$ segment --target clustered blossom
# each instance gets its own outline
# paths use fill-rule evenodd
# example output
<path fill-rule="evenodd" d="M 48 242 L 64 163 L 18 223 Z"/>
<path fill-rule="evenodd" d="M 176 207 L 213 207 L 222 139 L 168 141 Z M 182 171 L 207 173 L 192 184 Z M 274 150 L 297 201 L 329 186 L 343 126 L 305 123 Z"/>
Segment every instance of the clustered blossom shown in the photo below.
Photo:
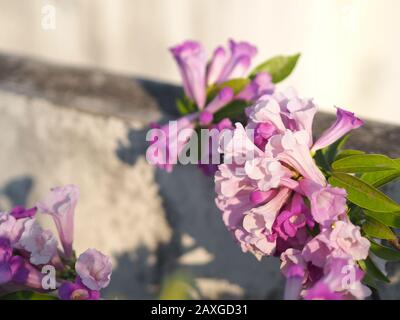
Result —
<path fill-rule="evenodd" d="M 367 258 L 370 244 L 368 240 L 361 235 L 359 227 L 352 224 L 347 215 L 346 199 L 347 195 L 344 189 L 331 186 L 313 159 L 314 152 L 331 144 L 353 129 L 362 125 L 362 121 L 346 110 L 337 108 L 337 121 L 315 142 L 313 141 L 312 124 L 317 108 L 312 99 L 301 99 L 292 89 L 282 93 L 277 92 L 260 97 L 258 101 L 246 109 L 248 120 L 246 126 L 237 123 L 230 141 L 219 144 L 225 161 L 218 168 L 215 178 L 217 196 L 216 203 L 222 214 L 223 221 L 240 245 L 243 251 L 253 253 L 259 260 L 264 256 L 277 256 L 282 260 L 281 271 L 287 279 L 285 294 L 285 299 L 362 299 L 370 294 L 370 290 L 361 283 L 364 274 L 356 262 Z"/>
<path fill-rule="evenodd" d="M 230 119 L 225 118 L 218 122 L 214 122 L 214 115 L 224 107 L 234 101 L 245 101 L 250 103 L 254 102 L 261 96 L 273 93 L 275 88 L 270 75 L 265 72 L 258 72 L 243 89 L 236 93 L 228 86 L 223 86 L 223 82 L 245 76 L 257 51 L 256 47 L 246 42 L 237 42 L 229 40 L 229 51 L 221 46 L 216 49 L 208 62 L 206 52 L 200 43 L 193 41 L 187 41 L 170 49 L 172 54 L 178 65 L 181 76 L 186 97 L 196 105 L 196 111 L 177 120 L 177 125 L 172 128 L 168 125 L 160 126 L 153 123 L 151 136 L 147 139 L 151 142 L 146 154 L 149 162 L 166 171 L 171 172 L 179 156 L 191 137 L 195 128 L 212 128 L 218 130 L 231 129 Z M 210 149 L 201 160 L 199 166 L 208 175 L 215 174 L 216 166 L 207 159 L 212 157 L 214 150 Z M 218 85 L 222 86 L 218 92 L 208 102 L 207 90 Z"/>
<path fill-rule="evenodd" d="M 100 290 L 109 284 L 112 271 L 111 259 L 95 249 L 89 249 L 83 253 L 76 260 L 73 248 L 73 231 L 75 207 L 79 198 L 79 189 L 74 184 L 61 187 L 53 188 L 49 194 L 34 207 L 28 209 L 18 205 L 9 212 L 0 212 L 0 294 L 5 294 L 23 290 L 29 290 L 44 293 L 49 293 L 58 289 L 59 298 L 68 300 L 77 299 L 100 299 Z M 50 215 L 53 219 L 56 225 L 62 249 L 58 247 L 58 242 L 54 234 L 49 230 L 44 230 L 36 220 L 38 212 Z M 56 287 L 48 289 L 42 283 L 46 274 L 42 272 L 44 266 L 53 266 L 57 274 Z"/>

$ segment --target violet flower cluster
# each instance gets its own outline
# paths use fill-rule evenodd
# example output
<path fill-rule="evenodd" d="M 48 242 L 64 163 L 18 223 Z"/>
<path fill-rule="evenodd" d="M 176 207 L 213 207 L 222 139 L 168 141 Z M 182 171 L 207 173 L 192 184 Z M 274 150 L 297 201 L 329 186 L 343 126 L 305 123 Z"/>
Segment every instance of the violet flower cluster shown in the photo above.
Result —
<path fill-rule="evenodd" d="M 53 188 L 45 198 L 37 203 L 35 207 L 27 209 L 19 205 L 8 212 L 0 212 L 0 295 L 10 294 L 21 291 L 28 291 L 45 294 L 58 294 L 58 298 L 66 300 L 92 300 L 100 298 L 100 290 L 104 288 L 109 284 L 112 271 L 112 266 L 110 258 L 95 249 L 89 249 L 84 252 L 76 259 L 73 244 L 74 215 L 79 196 L 79 188 L 73 185 Z M 58 246 L 58 241 L 55 235 L 49 230 L 44 230 L 36 219 L 39 213 L 51 215 L 57 229 L 61 246 Z"/>
<path fill-rule="evenodd" d="M 317 109 L 312 100 L 300 98 L 292 89 L 285 92 L 264 96 L 246 110 L 248 120 L 246 126 L 237 123 L 231 141 L 223 146 L 224 163 L 219 166 L 215 179 L 217 196 L 216 203 L 222 213 L 223 221 L 240 245 L 243 251 L 252 253 L 259 259 L 265 256 L 275 256 L 281 259 L 281 271 L 287 279 L 285 294 L 286 299 L 362 299 L 370 295 L 370 289 L 361 283 L 364 273 L 357 264 L 358 260 L 367 259 L 370 243 L 360 232 L 360 227 L 353 224 L 347 214 L 346 189 L 331 186 L 313 159 L 313 153 L 332 144 L 352 130 L 362 125 L 362 121 L 349 112 L 338 108 L 336 122 L 313 142 L 312 127 L 313 119 Z M 247 129 L 253 129 L 255 136 L 250 139 Z"/>
<path fill-rule="evenodd" d="M 200 160 L 217 159 L 217 163 L 203 160 L 196 164 L 208 175 L 214 175 L 217 195 L 216 204 L 221 211 L 224 223 L 245 252 L 251 252 L 259 259 L 265 256 L 280 257 L 281 271 L 286 278 L 285 299 L 364 299 L 371 294 L 370 288 L 377 288 L 377 281 L 390 282 L 384 271 L 379 268 L 383 261 L 400 261 L 399 240 L 393 228 L 400 228 L 398 216 L 400 205 L 379 190 L 381 186 L 400 177 L 400 160 L 377 154 L 367 154 L 359 150 L 342 150 L 350 130 L 358 128 L 364 123 L 351 112 L 338 108 L 336 120 L 315 142 L 312 129 L 317 108 L 312 99 L 300 98 L 292 88 L 280 93 L 274 86 L 291 74 L 300 55 L 273 57 L 248 72 L 252 60 L 257 51 L 252 44 L 230 40 L 228 50 L 219 46 L 208 61 L 202 45 L 189 40 L 171 49 L 181 73 L 185 95 L 177 104 L 182 116 L 174 125 L 152 126 L 156 131 L 149 130 L 150 144 L 146 154 L 148 162 L 170 172 L 178 160 L 183 164 L 181 155 L 186 155 L 190 140 L 200 132 L 206 131 L 217 144 L 200 151 Z"/>
<path fill-rule="evenodd" d="M 155 143 L 161 144 L 156 137 L 151 137 L 151 145 L 147 152 L 147 159 L 161 169 L 171 172 L 179 156 L 196 128 L 213 128 L 220 131 L 224 129 L 233 128 L 230 118 L 215 119 L 216 115 L 224 108 L 235 102 L 241 102 L 247 104 L 254 102 L 262 95 L 272 93 L 275 87 L 269 73 L 261 71 L 256 73 L 251 79 L 243 78 L 249 70 L 252 60 L 258 51 L 251 43 L 229 40 L 229 51 L 221 46 L 217 47 L 209 61 L 205 50 L 200 43 L 193 41 L 187 41 L 170 49 L 170 50 L 178 65 L 182 80 L 185 97 L 191 107 L 180 111 L 186 115 L 177 120 L 177 130 L 170 130 L 168 125 L 161 126 L 153 123 L 150 127 L 160 129 L 165 132 L 165 138 L 161 141 L 162 147 L 157 147 Z M 209 161 L 200 161 L 199 166 L 205 174 L 211 175 L 215 173 L 217 166 Z M 240 82 L 241 86 L 237 91 L 228 84 L 230 80 L 239 80 L 248 80 Z M 205 150 L 202 159 L 212 157 L 212 150 Z M 184 129 L 193 129 L 187 130 L 188 134 L 178 139 L 178 135 Z"/>

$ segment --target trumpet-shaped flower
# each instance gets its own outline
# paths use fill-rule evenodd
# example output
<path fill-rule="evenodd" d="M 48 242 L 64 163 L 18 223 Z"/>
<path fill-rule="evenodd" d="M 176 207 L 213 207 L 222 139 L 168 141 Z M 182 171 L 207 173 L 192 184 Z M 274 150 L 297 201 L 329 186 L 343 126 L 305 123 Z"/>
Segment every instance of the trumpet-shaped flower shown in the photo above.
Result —
<path fill-rule="evenodd" d="M 310 153 L 308 145 L 308 135 L 306 131 L 299 131 L 295 132 L 287 130 L 282 134 L 278 134 L 271 137 L 266 147 L 266 153 L 288 165 L 298 172 L 304 177 L 309 179 L 322 186 L 326 184 L 326 179 L 315 163 Z"/>
<path fill-rule="evenodd" d="M 25 222 L 24 226 L 24 230 L 19 241 L 19 246 L 30 253 L 30 262 L 35 265 L 39 265 L 48 263 L 56 253 L 57 247 L 57 241 L 54 237 L 51 231 L 47 230 L 43 230 L 37 222 L 32 219 L 30 219 Z"/>
<path fill-rule="evenodd" d="M 66 258 L 69 259 L 72 255 L 72 251 L 74 224 L 74 218 L 75 210 L 79 196 L 79 187 L 72 185 L 65 185 L 67 186 L 53 188 L 44 200 L 41 201 L 37 204 L 37 208 L 43 213 L 51 215 L 54 221 L 58 231 L 61 243 L 63 247 Z"/>
<path fill-rule="evenodd" d="M 312 151 L 316 151 L 330 145 L 352 130 L 358 128 L 363 125 L 363 121 L 356 117 L 353 113 L 337 107 L 337 116 L 336 120 L 321 136 L 314 144 L 312 147 Z"/>
<path fill-rule="evenodd" d="M 311 212 L 315 221 L 325 227 L 329 227 L 332 223 L 337 220 L 339 216 L 343 216 L 346 211 L 346 197 L 347 195 L 346 190 L 328 185 L 323 186 L 308 179 L 302 179 L 300 182 L 300 188 L 309 199 L 311 204 Z"/>
<path fill-rule="evenodd" d="M 186 95 L 193 101 L 196 102 L 199 109 L 203 109 L 206 101 L 206 72 L 207 58 L 206 53 L 202 46 L 198 42 L 192 41 L 187 41 L 170 49 L 179 67 L 183 83 L 183 87 Z"/>
<path fill-rule="evenodd" d="M 211 59 L 207 72 L 207 84 L 221 83 L 227 80 L 244 76 L 250 66 L 252 58 L 256 55 L 257 51 L 256 47 L 246 42 L 237 42 L 230 39 L 229 44 L 230 53 L 229 55 L 223 47 L 216 48 Z"/>

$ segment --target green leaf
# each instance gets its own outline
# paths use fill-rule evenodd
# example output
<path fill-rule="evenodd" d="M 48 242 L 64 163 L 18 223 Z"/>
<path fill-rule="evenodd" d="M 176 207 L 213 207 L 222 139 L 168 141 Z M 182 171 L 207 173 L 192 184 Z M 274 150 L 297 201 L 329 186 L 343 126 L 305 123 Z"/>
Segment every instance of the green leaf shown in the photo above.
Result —
<path fill-rule="evenodd" d="M 327 161 L 322 151 L 321 150 L 317 150 L 315 153 L 314 158 L 316 162 L 317 165 L 324 170 L 328 172 L 332 171 L 331 170 L 330 166 Z"/>
<path fill-rule="evenodd" d="M 327 147 L 322 150 L 325 156 L 325 158 L 329 165 L 330 167 L 337 154 L 343 147 L 349 138 L 349 135 L 345 135 L 345 136 L 338 140 L 333 143 Z"/>
<path fill-rule="evenodd" d="M 339 160 L 343 158 L 355 155 L 359 155 L 364 154 L 366 153 L 363 151 L 350 149 L 346 149 L 339 152 L 340 153 L 336 156 L 335 160 Z"/>
<path fill-rule="evenodd" d="M 385 260 L 390 261 L 399 261 L 400 259 L 400 252 L 387 247 L 370 240 L 371 244 L 370 249 L 375 255 Z"/>
<path fill-rule="evenodd" d="M 368 210 L 364 210 L 365 215 L 371 217 L 387 226 L 393 227 L 396 228 L 400 228 L 400 213 L 398 212 L 392 212 L 388 213 L 380 212 L 375 212 Z"/>
<path fill-rule="evenodd" d="M 394 170 L 381 171 L 377 172 L 372 172 L 364 173 L 361 177 L 362 180 L 374 186 L 375 187 L 380 187 L 400 177 L 400 170 L 396 169 L 392 169 Z M 392 161 L 394 161 L 399 168 L 400 168 L 400 159 L 395 159 Z"/>
<path fill-rule="evenodd" d="M 364 270 L 367 274 L 368 275 L 378 280 L 388 283 L 390 283 L 390 281 L 379 269 L 374 263 L 369 256 L 366 260 L 364 260 L 358 261 L 359 264 L 362 270 Z"/>
<path fill-rule="evenodd" d="M 339 172 L 356 173 L 371 172 L 398 169 L 398 166 L 395 161 L 383 155 L 375 154 L 363 154 L 359 155 L 355 155 L 346 157 L 335 161 L 332 165 L 333 170 Z"/>
<path fill-rule="evenodd" d="M 228 87 L 232 89 L 235 95 L 239 93 L 241 91 L 249 84 L 251 80 L 247 78 L 234 78 L 236 79 L 231 79 L 225 82 L 218 84 L 216 84 L 208 88 L 207 95 L 207 101 L 209 102 L 224 88 Z"/>
<path fill-rule="evenodd" d="M 197 109 L 195 104 L 185 96 L 180 99 L 178 99 L 176 100 L 176 104 L 178 111 L 181 115 L 184 115 L 195 112 Z"/>
<path fill-rule="evenodd" d="M 30 291 L 19 291 L 13 293 L 2 296 L 0 299 L 5 300 L 58 300 L 58 298 L 54 295 L 38 293 Z"/>
<path fill-rule="evenodd" d="M 249 103 L 245 101 L 241 100 L 235 100 L 224 107 L 216 113 L 215 112 L 214 118 L 214 122 L 218 122 L 225 118 L 234 119 L 236 119 L 244 114 L 244 112 L 245 108 L 249 106 Z"/>
<path fill-rule="evenodd" d="M 378 286 L 374 278 L 369 275 L 370 274 L 365 274 L 362 280 L 362 281 L 364 284 L 377 290 L 378 288 Z"/>
<path fill-rule="evenodd" d="M 291 56 L 277 56 L 270 59 L 259 65 L 252 71 L 250 76 L 253 77 L 260 72 L 268 72 L 272 77 L 272 82 L 277 83 L 283 80 L 289 76 L 295 67 L 301 54 L 296 54 Z"/>
<path fill-rule="evenodd" d="M 400 211 L 400 206 L 394 201 L 380 191 L 356 177 L 345 173 L 334 172 L 329 179 L 329 183 L 334 186 L 339 187 L 346 189 L 348 196 L 348 200 L 357 205 L 361 207 L 372 211 L 379 212 L 393 212 Z"/>
<path fill-rule="evenodd" d="M 366 220 L 362 226 L 362 230 L 369 236 L 374 238 L 391 240 L 396 238 L 395 234 L 393 232 L 390 228 L 373 218 L 368 216 L 366 216 Z"/>

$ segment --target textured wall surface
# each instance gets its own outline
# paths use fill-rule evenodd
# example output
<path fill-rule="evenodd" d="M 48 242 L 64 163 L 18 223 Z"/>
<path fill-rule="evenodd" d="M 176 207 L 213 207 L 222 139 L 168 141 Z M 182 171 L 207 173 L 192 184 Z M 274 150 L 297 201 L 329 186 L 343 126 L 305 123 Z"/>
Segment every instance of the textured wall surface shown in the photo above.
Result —
<path fill-rule="evenodd" d="M 168 0 L 0 0 L 0 50 L 39 57 L 53 62 L 104 68 L 111 71 L 139 75 L 149 78 L 179 82 L 179 71 L 168 51 L 169 47 L 186 39 L 193 39 L 201 41 L 209 53 L 218 45 L 225 44 L 228 38 L 251 41 L 260 49 L 255 64 L 277 54 L 303 53 L 295 72 L 286 83 L 295 86 L 305 97 L 314 97 L 322 109 L 330 111 L 333 105 L 345 107 L 371 119 L 400 124 L 400 113 L 397 103 L 400 84 L 400 31 L 398 15 L 400 8 L 400 1 L 395 0 Z M 46 5 L 52 5 L 55 12 L 55 29 L 43 28 L 42 22 L 47 20 L 46 10 L 41 12 Z"/>
<path fill-rule="evenodd" d="M 279 273 L 279 262 L 274 259 L 265 259 L 259 262 L 251 255 L 242 253 L 225 228 L 213 201 L 214 195 L 212 179 L 203 176 L 195 166 L 177 166 L 172 174 L 159 171 L 147 164 L 144 155 L 146 146 L 145 136 L 149 122 L 171 119 L 175 116 L 174 101 L 181 91 L 178 87 L 109 74 L 98 71 L 67 68 L 16 57 L 2 55 L 0 59 L 0 144 L 2 151 L 0 155 L 0 206 L 3 210 L 16 203 L 31 205 L 53 186 L 70 183 L 80 185 L 81 197 L 77 208 L 75 245 L 78 253 L 89 247 L 95 247 L 113 256 L 115 266 L 111 284 L 104 296 L 111 298 L 153 298 L 162 278 L 176 269 L 188 270 L 195 278 L 202 298 L 253 298 L 258 299 L 281 298 L 283 281 Z M 373 152 L 383 152 L 395 157 L 400 157 L 400 127 L 369 122 L 364 128 L 356 131 L 350 142 L 350 146 Z M 319 133 L 331 123 L 333 117 L 322 114 L 318 118 L 315 128 Z M 398 288 L 395 284 L 381 293 L 385 297 L 399 297 Z M 391 185 L 390 193 L 399 201 L 399 188 Z M 391 266 L 392 278 L 398 277 L 395 266 Z"/>

